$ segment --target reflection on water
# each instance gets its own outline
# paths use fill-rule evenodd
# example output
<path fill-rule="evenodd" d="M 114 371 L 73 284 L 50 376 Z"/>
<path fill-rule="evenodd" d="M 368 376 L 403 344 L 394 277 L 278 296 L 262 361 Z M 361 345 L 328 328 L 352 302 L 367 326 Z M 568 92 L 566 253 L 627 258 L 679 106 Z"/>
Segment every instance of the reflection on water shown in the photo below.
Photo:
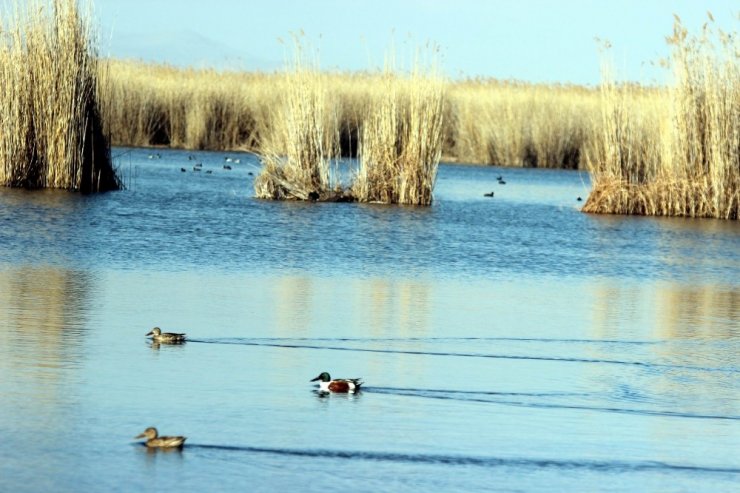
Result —
<path fill-rule="evenodd" d="M 13 426 L 3 434 L 11 448 L 19 440 L 31 441 L 44 440 L 66 433 L 70 410 L 76 406 L 77 395 L 73 390 L 84 376 L 80 373 L 86 358 L 85 339 L 90 329 L 88 322 L 91 294 L 95 287 L 94 279 L 89 273 L 71 270 L 25 266 L 0 271 L 0 377 L 0 395 L 2 399 L 2 415 L 24 417 L 13 421 Z M 0 429 L 9 424 L 0 420 Z"/>
<path fill-rule="evenodd" d="M 277 278 L 271 300 L 273 307 L 277 336 L 293 338 L 307 334 L 310 328 L 327 323 L 325 314 L 314 311 L 328 303 L 336 313 L 345 318 L 345 324 L 366 329 L 368 334 L 376 337 L 424 335 L 428 329 L 430 306 L 430 285 L 422 280 L 410 280 L 386 278 L 319 280 L 304 276 L 287 276 Z"/>
<path fill-rule="evenodd" d="M 691 285 L 661 282 L 636 284 L 599 281 L 592 290 L 595 296 L 594 305 L 594 337 L 615 339 L 619 338 L 624 326 L 641 326 L 643 330 L 642 338 L 649 339 L 667 340 L 678 339 L 735 340 L 740 336 L 740 328 L 726 322 L 740 318 L 740 288 L 718 284 Z"/>
<path fill-rule="evenodd" d="M 724 320 L 740 320 L 740 290 L 731 287 L 719 285 L 700 285 L 696 286 L 674 285 L 667 285 L 658 290 L 657 301 L 660 318 L 658 325 L 659 337 L 665 339 L 696 339 L 719 340 L 737 340 L 740 335 L 740 326 L 727 325 Z"/>
<path fill-rule="evenodd" d="M 26 367 L 30 365 L 52 369 L 76 367 L 82 362 L 84 338 L 88 329 L 87 316 L 90 310 L 90 291 L 94 288 L 93 279 L 89 273 L 49 267 L 26 267 L 0 271 L 0 306 L 4 306 L 0 313 L 0 323 L 7 329 L 0 332 L 0 340 L 5 347 L 14 348 L 8 353 L 10 365 Z M 33 348 L 34 359 L 28 359 L 28 348 Z M 58 376 L 54 370 L 48 374 Z"/>

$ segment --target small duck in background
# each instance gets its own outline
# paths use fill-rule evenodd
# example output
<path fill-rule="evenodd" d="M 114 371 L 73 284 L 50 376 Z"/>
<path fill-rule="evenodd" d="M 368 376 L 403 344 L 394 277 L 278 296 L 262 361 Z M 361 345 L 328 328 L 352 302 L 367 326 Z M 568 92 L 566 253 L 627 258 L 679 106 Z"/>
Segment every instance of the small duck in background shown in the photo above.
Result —
<path fill-rule="evenodd" d="M 145 445 L 149 448 L 182 448 L 187 437 L 181 436 L 158 436 L 158 430 L 154 427 L 149 427 L 142 433 L 133 438 L 135 439 L 146 438 Z"/>
<path fill-rule="evenodd" d="M 311 380 L 310 382 L 319 381 L 319 391 L 322 392 L 349 393 L 353 393 L 360 390 L 360 388 L 363 383 L 360 378 L 342 379 L 332 379 L 328 372 L 322 372 L 321 374 Z"/>
<path fill-rule="evenodd" d="M 150 332 L 146 334 L 146 337 L 152 337 L 152 341 L 156 343 L 181 343 L 185 342 L 186 338 L 186 334 L 182 333 L 176 333 L 162 332 L 159 327 L 154 327 Z"/>

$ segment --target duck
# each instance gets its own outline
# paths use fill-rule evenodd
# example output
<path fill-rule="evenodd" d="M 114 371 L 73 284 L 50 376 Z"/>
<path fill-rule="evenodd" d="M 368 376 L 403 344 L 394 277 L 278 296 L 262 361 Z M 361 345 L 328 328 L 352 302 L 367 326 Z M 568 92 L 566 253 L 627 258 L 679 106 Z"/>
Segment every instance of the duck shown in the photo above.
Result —
<path fill-rule="evenodd" d="M 484 197 L 494 197 L 494 192 L 492 191 L 488 193 L 484 193 Z"/>
<path fill-rule="evenodd" d="M 145 445 L 149 448 L 182 448 L 187 437 L 181 436 L 158 436 L 158 430 L 154 427 L 149 427 L 142 433 L 133 438 L 135 439 L 146 438 Z"/>
<path fill-rule="evenodd" d="M 228 165 L 223 165 L 223 169 L 227 170 L 231 170 L 232 168 L 232 166 Z"/>
<path fill-rule="evenodd" d="M 363 383 L 360 378 L 342 379 L 332 379 L 328 372 L 323 372 L 311 380 L 310 382 L 319 381 L 319 391 L 322 392 L 348 393 L 352 393 L 360 390 L 360 388 Z"/>
<path fill-rule="evenodd" d="M 147 337 L 151 336 L 153 341 L 157 343 L 180 343 L 185 342 L 186 338 L 186 334 L 182 333 L 173 333 L 165 332 L 163 333 L 159 327 L 154 327 L 150 332 L 146 334 Z"/>

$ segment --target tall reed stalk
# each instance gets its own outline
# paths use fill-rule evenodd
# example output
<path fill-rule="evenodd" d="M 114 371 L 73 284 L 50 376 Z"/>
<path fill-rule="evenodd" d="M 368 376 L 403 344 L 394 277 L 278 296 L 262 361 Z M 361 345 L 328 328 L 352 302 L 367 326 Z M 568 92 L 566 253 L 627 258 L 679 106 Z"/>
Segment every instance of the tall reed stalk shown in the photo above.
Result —
<path fill-rule="evenodd" d="M 111 164 L 109 143 L 104 134 L 98 103 L 98 57 L 88 17 L 81 13 L 75 0 L 54 0 L 52 5 L 34 0 L 22 7 L 16 3 L 14 15 L 2 21 L 3 38 L 0 42 L 0 183 L 6 186 L 32 188 L 58 188 L 88 192 L 118 189 L 120 185 Z"/>
<path fill-rule="evenodd" d="M 259 154 L 263 164 L 262 170 L 255 180 L 255 193 L 258 198 L 283 200 L 287 199 L 314 200 L 326 199 L 328 194 L 339 192 L 334 185 L 330 171 L 331 162 L 338 156 L 338 133 L 336 109 L 329 101 L 326 78 L 315 65 L 305 66 L 300 40 L 295 39 L 295 57 L 292 69 L 286 71 L 281 103 L 270 116 L 266 134 L 260 143 Z"/>
<path fill-rule="evenodd" d="M 601 86 L 604 97 L 604 133 L 601 140 L 602 146 L 591 162 L 593 190 L 584 208 L 584 212 L 702 217 L 737 219 L 740 206 L 740 44 L 735 37 L 713 29 L 711 16 L 700 37 L 690 36 L 676 17 L 673 36 L 669 40 L 673 47 L 671 62 L 675 76 L 674 84 L 663 98 L 664 103 L 629 107 L 607 79 Z M 660 99 L 652 96 L 651 101 L 655 104 Z"/>

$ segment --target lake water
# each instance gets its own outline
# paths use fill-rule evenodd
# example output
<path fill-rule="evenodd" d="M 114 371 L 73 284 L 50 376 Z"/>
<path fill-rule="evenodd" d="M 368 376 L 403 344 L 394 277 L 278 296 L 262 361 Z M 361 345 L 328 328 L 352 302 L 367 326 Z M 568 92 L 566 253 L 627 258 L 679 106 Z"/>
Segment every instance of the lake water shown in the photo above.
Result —
<path fill-rule="evenodd" d="M 149 159 L 150 150 L 115 149 L 116 161 L 130 188 L 126 191 L 90 196 L 50 191 L 0 190 L 0 491 L 321 491 L 601 491 L 710 492 L 737 491 L 740 480 L 740 227 L 737 222 L 586 215 L 578 211 L 589 190 L 588 176 L 579 172 L 442 165 L 432 208 L 347 204 L 281 203 L 252 199 L 257 160 L 243 153 L 230 171 L 223 169 L 225 153 L 194 153 L 204 170 L 194 173 L 186 151 L 161 151 L 161 159 Z M 182 452 L 151 453 L 131 438 L 150 426 L 189 438 Z M 337 377 L 363 377 L 366 383 L 360 394 L 321 396 L 309 381 L 323 370 Z M 153 347 L 143 337 L 155 325 L 190 336 L 185 345 Z"/>

